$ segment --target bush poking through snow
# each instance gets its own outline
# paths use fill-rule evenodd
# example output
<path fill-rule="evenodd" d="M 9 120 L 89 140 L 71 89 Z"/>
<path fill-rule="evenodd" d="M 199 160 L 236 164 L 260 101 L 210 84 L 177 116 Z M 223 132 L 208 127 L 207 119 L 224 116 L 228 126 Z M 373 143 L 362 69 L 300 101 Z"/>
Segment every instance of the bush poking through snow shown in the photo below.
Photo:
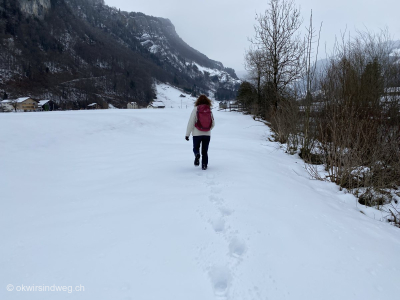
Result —
<path fill-rule="evenodd" d="M 360 204 L 387 210 L 391 222 L 398 224 L 398 210 L 386 208 L 393 202 L 393 193 L 400 189 L 400 88 L 396 88 L 400 83 L 400 57 L 392 55 L 394 47 L 387 32 L 384 31 L 378 34 L 360 32 L 354 39 L 337 44 L 332 57 L 328 59 L 319 77 L 311 81 L 309 65 L 304 67 L 307 88 L 294 85 L 282 86 L 273 93 L 267 78 L 254 77 L 254 83 L 243 83 L 238 94 L 238 100 L 243 104 L 244 110 L 270 122 L 274 140 L 285 145 L 288 154 L 298 154 L 306 163 L 314 165 L 306 167 L 313 178 L 334 182 L 343 189 L 357 196 Z M 263 61 L 261 53 L 253 53 L 253 75 L 257 73 L 258 62 Z M 279 99 L 278 104 L 273 99 Z M 321 163 L 325 169 L 320 168 Z"/>

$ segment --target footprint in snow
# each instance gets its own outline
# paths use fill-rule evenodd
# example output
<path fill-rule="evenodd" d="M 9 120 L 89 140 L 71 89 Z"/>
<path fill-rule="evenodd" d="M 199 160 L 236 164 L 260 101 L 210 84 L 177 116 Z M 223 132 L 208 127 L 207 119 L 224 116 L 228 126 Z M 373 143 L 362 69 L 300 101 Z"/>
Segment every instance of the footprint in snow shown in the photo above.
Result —
<path fill-rule="evenodd" d="M 221 193 L 222 189 L 221 187 L 220 187 L 215 186 L 211 187 L 211 192 L 215 194 L 217 194 Z"/>
<path fill-rule="evenodd" d="M 246 249 L 246 244 L 242 241 L 236 238 L 234 238 L 230 241 L 229 246 L 229 251 L 232 256 L 236 257 L 240 257 L 245 253 Z"/>
<path fill-rule="evenodd" d="M 222 204 L 224 201 L 224 199 L 220 197 L 214 195 L 210 195 L 212 196 L 209 196 L 209 200 L 214 203 L 217 204 Z"/>
<path fill-rule="evenodd" d="M 231 209 L 226 207 L 220 207 L 219 209 L 222 215 L 225 216 L 229 216 L 235 211 Z"/>
<path fill-rule="evenodd" d="M 209 274 L 214 292 L 216 296 L 218 296 L 222 297 L 227 295 L 229 288 L 231 280 L 231 275 L 229 269 L 225 266 L 213 266 L 210 271 Z"/>
<path fill-rule="evenodd" d="M 225 228 L 225 223 L 224 219 L 220 218 L 215 218 L 217 219 L 211 219 L 210 222 L 215 232 L 223 232 Z"/>

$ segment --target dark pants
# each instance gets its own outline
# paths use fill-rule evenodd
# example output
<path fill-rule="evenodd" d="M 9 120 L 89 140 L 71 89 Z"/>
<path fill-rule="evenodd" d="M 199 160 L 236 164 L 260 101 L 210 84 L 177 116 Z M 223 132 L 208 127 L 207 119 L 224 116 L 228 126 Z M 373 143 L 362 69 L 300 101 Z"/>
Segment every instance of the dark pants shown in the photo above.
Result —
<path fill-rule="evenodd" d="M 193 151 L 195 155 L 198 154 L 200 154 L 200 143 L 201 145 L 202 165 L 208 165 L 208 149 L 210 141 L 210 136 L 193 136 Z"/>

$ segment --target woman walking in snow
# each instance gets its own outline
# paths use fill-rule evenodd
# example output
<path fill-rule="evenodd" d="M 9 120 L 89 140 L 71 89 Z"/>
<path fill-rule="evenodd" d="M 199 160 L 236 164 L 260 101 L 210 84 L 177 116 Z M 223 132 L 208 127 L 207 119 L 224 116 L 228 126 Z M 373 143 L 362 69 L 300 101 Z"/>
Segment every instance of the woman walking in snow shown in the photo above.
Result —
<path fill-rule="evenodd" d="M 192 112 L 188 124 L 185 138 L 188 142 L 190 134 L 194 135 L 193 136 L 193 151 L 195 156 L 194 165 L 199 167 L 200 151 L 200 146 L 201 144 L 202 167 L 203 170 L 206 170 L 208 165 L 208 149 L 210 141 L 211 135 L 211 131 L 214 127 L 215 123 L 213 115 L 211 111 L 211 100 L 204 95 L 202 95 L 195 101 L 195 106 Z"/>

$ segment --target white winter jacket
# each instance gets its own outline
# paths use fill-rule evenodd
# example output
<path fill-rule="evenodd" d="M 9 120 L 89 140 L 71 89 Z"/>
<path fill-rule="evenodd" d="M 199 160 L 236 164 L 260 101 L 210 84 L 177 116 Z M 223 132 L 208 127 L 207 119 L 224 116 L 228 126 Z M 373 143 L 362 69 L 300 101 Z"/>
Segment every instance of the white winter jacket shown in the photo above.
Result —
<path fill-rule="evenodd" d="M 211 111 L 212 123 L 211 130 L 209 131 L 202 131 L 198 130 L 195 126 L 195 124 L 197 121 L 197 107 L 194 107 L 194 108 L 189 119 L 187 127 L 186 136 L 190 136 L 191 133 L 194 136 L 209 136 L 211 135 L 211 131 L 214 127 L 215 125 L 215 121 L 212 113 Z"/>

